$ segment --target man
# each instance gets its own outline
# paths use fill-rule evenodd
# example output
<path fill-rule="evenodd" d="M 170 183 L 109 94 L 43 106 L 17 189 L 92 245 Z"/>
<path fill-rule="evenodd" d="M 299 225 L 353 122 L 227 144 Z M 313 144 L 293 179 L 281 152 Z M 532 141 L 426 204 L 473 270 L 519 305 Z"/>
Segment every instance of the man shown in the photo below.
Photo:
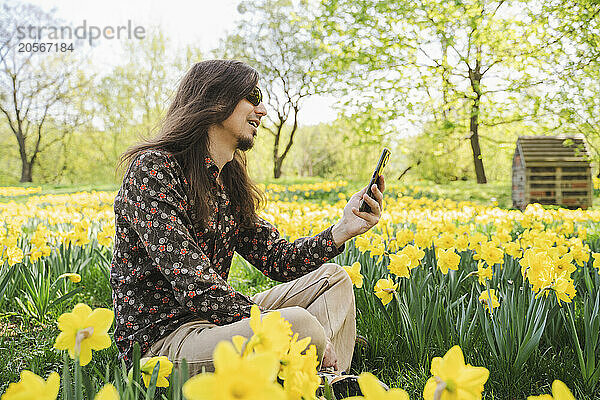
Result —
<path fill-rule="evenodd" d="M 251 149 L 262 117 L 266 115 L 256 71 L 245 64 L 231 60 L 211 60 L 195 64 L 183 78 L 157 135 L 129 148 L 122 156 L 121 163 L 127 161 L 128 167 L 114 204 L 116 229 L 111 275 L 116 325 L 115 340 L 122 356 L 129 364 L 134 341 L 140 342 L 142 356 L 166 355 L 176 364 L 186 358 L 192 374 L 212 369 L 212 352 L 218 342 L 236 335 L 252 336 L 248 318 L 252 304 L 258 304 L 262 313 L 277 309 L 301 338 L 310 336 L 316 347 L 321 367 L 341 372 L 349 369 L 356 336 L 355 307 L 351 281 L 340 265 L 325 262 L 343 252 L 345 241 L 370 229 L 380 219 L 384 185 L 383 177 L 373 189 L 375 199 L 365 195 L 366 188 L 353 195 L 344 210 L 342 219 L 315 236 L 300 238 L 291 243 L 282 238 L 276 228 L 256 214 L 265 196 L 253 183 L 246 172 L 245 151 Z M 226 282 L 234 250 L 268 277 L 285 283 L 249 298 L 235 290 Z M 359 203 L 363 195 L 372 213 L 358 212 Z"/>

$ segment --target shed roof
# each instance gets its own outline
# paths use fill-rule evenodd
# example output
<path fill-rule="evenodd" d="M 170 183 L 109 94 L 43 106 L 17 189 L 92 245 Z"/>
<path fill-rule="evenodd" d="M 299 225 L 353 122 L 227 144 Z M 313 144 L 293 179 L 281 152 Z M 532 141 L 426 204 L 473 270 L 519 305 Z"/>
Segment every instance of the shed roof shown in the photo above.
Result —
<path fill-rule="evenodd" d="M 518 138 L 516 151 L 520 153 L 524 166 L 529 167 L 547 165 L 551 163 L 569 164 L 575 166 L 589 166 L 590 152 L 584 137 L 580 135 L 559 135 L 557 136 L 522 136 Z"/>

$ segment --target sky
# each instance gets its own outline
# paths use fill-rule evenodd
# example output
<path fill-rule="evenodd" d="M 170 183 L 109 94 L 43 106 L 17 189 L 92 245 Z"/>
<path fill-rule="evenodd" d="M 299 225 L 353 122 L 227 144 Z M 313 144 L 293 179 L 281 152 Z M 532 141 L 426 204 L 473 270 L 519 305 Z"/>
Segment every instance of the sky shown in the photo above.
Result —
<path fill-rule="evenodd" d="M 233 0 L 201 0 L 193 1 L 171 0 L 167 1 L 149 0 L 105 0 L 99 1 L 77 0 L 28 0 L 28 2 L 35 4 L 48 11 L 55 7 L 55 15 L 65 21 L 64 25 L 75 27 L 82 25 L 84 19 L 88 25 L 95 25 L 100 27 L 126 25 L 130 19 L 132 26 L 142 26 L 148 29 L 152 26 L 159 26 L 164 34 L 171 39 L 175 48 L 182 48 L 189 43 L 195 45 L 205 54 L 217 46 L 220 38 L 224 37 L 227 31 L 233 28 L 238 15 L 237 8 L 239 1 Z M 302 126 L 332 121 L 337 117 L 331 105 L 336 101 L 333 97 L 315 96 L 306 101 L 299 115 Z M 114 41 L 99 39 L 100 44 L 92 49 L 92 59 L 104 68 L 120 63 L 118 53 L 114 51 Z"/>

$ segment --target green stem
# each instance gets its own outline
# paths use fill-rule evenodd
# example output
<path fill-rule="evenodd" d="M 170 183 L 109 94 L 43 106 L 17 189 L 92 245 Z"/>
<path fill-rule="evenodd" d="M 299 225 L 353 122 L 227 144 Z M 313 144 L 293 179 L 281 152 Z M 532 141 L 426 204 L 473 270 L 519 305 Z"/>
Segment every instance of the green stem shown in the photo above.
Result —
<path fill-rule="evenodd" d="M 83 396 L 82 395 L 82 383 L 81 370 L 80 363 L 78 355 L 75 359 L 74 383 L 75 387 L 75 400 L 82 400 Z"/>
<path fill-rule="evenodd" d="M 572 338 L 574 342 L 581 371 L 583 379 L 587 380 L 587 372 L 585 364 L 581 347 L 579 342 L 573 317 L 570 305 L 565 305 L 568 315 L 569 319 L 569 323 L 571 330 L 572 334 Z"/>

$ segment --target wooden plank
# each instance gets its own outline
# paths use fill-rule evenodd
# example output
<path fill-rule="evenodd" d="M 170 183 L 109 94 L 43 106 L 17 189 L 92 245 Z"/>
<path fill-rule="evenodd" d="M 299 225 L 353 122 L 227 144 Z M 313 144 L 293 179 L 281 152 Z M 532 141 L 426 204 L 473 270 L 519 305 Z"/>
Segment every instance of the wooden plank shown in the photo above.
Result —
<path fill-rule="evenodd" d="M 533 184 L 565 184 L 569 185 L 576 184 L 583 184 L 587 186 L 589 180 L 580 178 L 578 179 L 565 179 L 565 177 L 562 179 L 558 179 L 555 177 L 549 176 L 545 176 L 538 178 L 533 176 L 528 179 L 528 183 Z"/>
<path fill-rule="evenodd" d="M 522 136 L 517 139 L 521 142 L 532 142 L 555 141 L 563 141 L 569 139 L 575 141 L 584 141 L 585 138 L 582 136 L 574 136 L 558 135 L 556 136 Z"/>
<path fill-rule="evenodd" d="M 567 177 L 586 176 L 586 181 L 587 179 L 587 175 L 588 175 L 585 171 L 579 172 L 572 172 L 564 171 L 564 169 L 563 168 L 562 175 L 563 177 Z M 554 172 L 537 172 L 527 171 L 526 173 L 526 177 L 537 176 L 554 176 L 557 174 Z"/>
<path fill-rule="evenodd" d="M 551 149 L 545 150 L 537 149 L 533 151 L 525 151 L 524 158 L 537 157 L 545 157 L 550 156 L 548 157 L 562 156 L 583 158 L 585 156 L 581 153 L 576 153 L 575 151 L 569 150 L 555 149 Z"/>
<path fill-rule="evenodd" d="M 541 157 L 533 156 L 527 156 L 526 155 L 525 160 L 526 163 L 531 162 L 539 162 L 537 161 L 546 162 L 570 162 L 585 161 L 578 157 L 572 157 L 564 156 L 566 157 L 556 156 Z"/>
<path fill-rule="evenodd" d="M 582 149 L 583 143 L 576 145 L 570 145 L 566 146 L 562 144 L 559 143 L 555 144 L 523 144 L 522 149 L 525 151 L 540 151 L 561 150 L 565 150 L 574 151 L 578 149 L 581 151 L 585 151 L 585 149 Z"/>
<path fill-rule="evenodd" d="M 552 161 L 544 160 L 546 161 L 539 160 L 533 161 L 529 161 L 525 161 L 527 168 L 538 167 L 549 167 L 564 166 L 573 167 L 577 166 L 582 167 L 589 167 L 590 163 L 587 161 Z"/>

